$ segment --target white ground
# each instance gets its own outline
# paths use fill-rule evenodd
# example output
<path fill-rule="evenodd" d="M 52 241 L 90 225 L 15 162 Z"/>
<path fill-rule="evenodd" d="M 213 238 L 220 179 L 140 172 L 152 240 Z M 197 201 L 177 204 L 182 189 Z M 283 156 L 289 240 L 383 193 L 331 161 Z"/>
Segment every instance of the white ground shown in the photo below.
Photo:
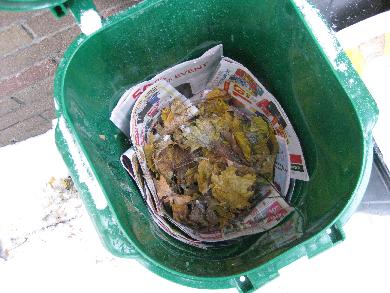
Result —
<path fill-rule="evenodd" d="M 77 193 L 62 188 L 60 178 L 67 178 L 67 170 L 55 147 L 53 130 L 45 134 L 11 146 L 0 148 L 0 176 L 1 180 L 0 205 L 0 237 L 2 244 L 0 263 L 0 292 L 80 292 L 85 289 L 89 292 L 101 292 L 138 289 L 147 292 L 153 291 L 168 292 L 189 292 L 195 289 L 186 288 L 167 281 L 151 273 L 135 261 L 112 257 L 102 246 Z M 354 215 L 345 228 L 347 238 L 345 242 L 308 261 L 303 259 L 281 270 L 281 277 L 263 287 L 261 292 L 327 292 L 337 290 L 341 292 L 384 292 L 388 285 L 388 273 L 390 238 L 390 216 L 377 216 L 360 213 Z M 52 188 L 47 182 L 52 182 Z"/>

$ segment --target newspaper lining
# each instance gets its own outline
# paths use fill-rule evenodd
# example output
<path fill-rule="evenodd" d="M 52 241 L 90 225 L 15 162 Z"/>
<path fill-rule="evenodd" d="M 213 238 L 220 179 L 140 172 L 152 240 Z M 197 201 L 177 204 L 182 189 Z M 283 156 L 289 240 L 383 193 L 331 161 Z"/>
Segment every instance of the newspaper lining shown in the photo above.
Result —
<path fill-rule="evenodd" d="M 252 74 L 249 70 L 239 63 L 227 57 L 222 57 L 222 44 L 209 50 L 199 58 L 182 63 L 166 70 L 148 81 L 143 82 L 129 89 L 122 97 L 113 111 L 110 119 L 132 140 L 133 147 L 121 156 L 121 161 L 123 166 L 129 173 L 136 183 L 143 197 L 156 224 L 169 235 L 183 242 L 202 248 L 207 248 L 211 243 L 218 242 L 267 231 L 276 226 L 294 210 L 284 199 L 289 187 L 290 178 L 308 181 L 309 177 L 299 140 L 286 114 L 277 100 Z M 190 119 L 196 115 L 198 111 L 196 105 L 205 98 L 206 91 L 217 87 L 226 91 L 234 100 L 236 105 L 249 115 L 258 115 L 268 120 L 275 131 L 279 147 L 274 169 L 274 180 L 269 185 L 265 185 L 261 191 L 263 198 L 251 211 L 245 218 L 224 229 L 215 231 L 196 231 L 174 220 L 165 210 L 157 195 L 152 175 L 147 167 L 143 147 L 151 130 L 160 116 L 163 108 L 169 106 L 173 99 L 180 99 L 187 107 L 186 118 Z"/>

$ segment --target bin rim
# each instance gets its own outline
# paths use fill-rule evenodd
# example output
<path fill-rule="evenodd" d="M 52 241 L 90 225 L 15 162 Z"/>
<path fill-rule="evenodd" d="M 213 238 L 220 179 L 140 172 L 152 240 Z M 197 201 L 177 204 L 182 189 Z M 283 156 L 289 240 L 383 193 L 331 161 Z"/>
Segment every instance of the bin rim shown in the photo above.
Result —
<path fill-rule="evenodd" d="M 18 11 L 22 12 L 23 11 L 28 11 L 37 10 L 55 7 L 56 6 L 61 5 L 68 1 L 69 0 L 0 0 L 0 10 Z"/>
<path fill-rule="evenodd" d="M 250 269 L 242 273 L 228 276 L 208 277 L 197 276 L 176 271 L 171 268 L 159 263 L 149 256 L 142 246 L 134 236 L 123 233 L 142 258 L 137 259 L 145 264 L 148 268 L 157 274 L 179 284 L 197 288 L 226 288 L 237 287 L 237 279 L 244 275 L 250 277 L 256 275 L 259 280 L 259 271 L 271 271 L 275 273 L 274 278 L 278 275 L 277 271 L 283 267 L 305 255 L 312 256 L 331 247 L 335 244 L 325 231 L 337 225 L 339 230 L 352 213 L 350 209 L 356 205 L 356 201 L 353 196 L 360 190 L 366 188 L 371 171 L 372 155 L 372 129 L 377 119 L 378 111 L 376 105 L 345 53 L 341 51 L 338 58 L 347 64 L 347 72 L 341 72 L 335 69 L 325 53 L 324 55 L 338 80 L 343 86 L 353 105 L 359 102 L 352 99 L 348 86 L 347 73 L 356 79 L 357 88 L 371 99 L 372 113 L 358 112 L 354 106 L 358 118 L 364 140 L 359 177 L 353 189 L 352 195 L 345 207 L 335 219 L 320 231 L 303 240 L 295 246 L 284 251 L 264 264 Z M 64 84 L 67 68 L 78 51 L 90 39 L 104 30 L 116 25 L 137 13 L 142 13 L 142 10 L 155 5 L 161 0 L 146 0 L 124 10 L 117 14 L 104 20 L 102 28 L 89 36 L 79 35 L 66 50 L 56 72 L 54 84 L 54 97 L 57 107 L 57 117 L 63 117 L 76 143 L 84 154 L 88 164 L 92 167 L 91 160 L 72 123 L 68 112 L 64 106 Z M 293 6 L 312 37 L 319 50 L 324 51 L 294 0 L 289 0 Z M 323 247 L 311 253 L 309 247 L 320 242 Z M 101 188 L 109 207 L 112 212 L 113 208 L 105 190 Z M 100 178 L 96 174 L 95 169 L 90 169 L 101 187 Z M 120 228 L 124 231 L 116 214 L 112 213 Z M 271 279 L 265 281 L 260 283 L 263 284 Z M 337 46 L 341 47 L 337 41 Z"/>

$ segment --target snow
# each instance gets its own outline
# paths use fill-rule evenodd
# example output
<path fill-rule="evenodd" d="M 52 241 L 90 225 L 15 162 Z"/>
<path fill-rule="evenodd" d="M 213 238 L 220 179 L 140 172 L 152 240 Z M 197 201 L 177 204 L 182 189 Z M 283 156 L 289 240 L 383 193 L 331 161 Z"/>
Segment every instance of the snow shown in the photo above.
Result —
<path fill-rule="evenodd" d="M 100 29 L 102 26 L 102 22 L 100 17 L 98 13 L 93 9 L 90 9 L 85 11 L 81 12 L 80 19 L 80 27 L 81 31 L 86 35 L 89 35 Z"/>
<path fill-rule="evenodd" d="M 352 48 L 357 46 L 364 42 L 374 38 L 387 32 L 389 32 L 390 22 L 390 11 L 387 11 L 370 18 L 364 20 L 346 28 L 342 30 L 337 33 L 337 37 L 339 41 L 343 48 Z"/>
<path fill-rule="evenodd" d="M 390 74 L 390 56 L 382 56 L 377 58 L 368 65 L 362 76 L 362 78 L 370 91 L 376 102 L 380 112 L 378 121 L 373 131 L 374 137 L 382 153 L 384 161 L 389 168 L 390 164 L 390 140 L 388 136 L 390 121 L 390 102 L 389 98 L 390 88 L 389 78 Z"/>
<path fill-rule="evenodd" d="M 5 233 L 9 234 L 12 230 L 20 234 L 39 228 L 41 224 L 41 218 L 42 210 L 47 203 L 46 201 L 47 195 L 44 190 L 48 181 L 52 177 L 63 177 L 67 174 L 67 170 L 59 155 L 54 147 L 53 135 L 44 135 L 32 139 L 25 142 L 0 148 L 0 176 L 1 180 L 0 205 L 0 234 Z M 25 221 L 28 214 L 29 220 Z"/>
<path fill-rule="evenodd" d="M 315 37 L 321 46 L 334 68 L 338 69 L 339 71 L 343 72 L 347 70 L 347 65 L 342 62 L 338 62 L 337 59 L 341 51 L 341 49 L 335 36 L 333 32 L 324 21 L 321 16 L 319 10 L 315 8 L 305 0 L 293 0 L 297 6 L 301 11 L 307 23 L 310 27 Z"/>
<path fill-rule="evenodd" d="M 92 171 L 90 166 L 82 151 L 79 148 L 71 134 L 69 129 L 63 116 L 59 117 L 59 127 L 68 146 L 71 155 L 75 164 L 75 168 L 79 178 L 80 182 L 86 184 L 91 193 L 94 202 L 97 209 L 101 210 L 107 207 L 107 201 L 93 172 Z"/>
<path fill-rule="evenodd" d="M 81 292 L 101 292 L 129 290 L 148 292 L 199 292 L 196 290 L 178 285 L 153 274 L 134 260 L 122 259 L 110 255 L 102 246 L 99 239 L 76 191 L 64 189 L 60 184 L 62 178 L 67 178 L 68 172 L 56 148 L 54 141 L 54 130 L 45 134 L 17 144 L 0 148 L 0 175 L 2 179 L 0 198 L 0 239 L 2 247 L 0 251 L 0 291 L 5 292 Z M 260 291 L 265 293 L 278 292 L 330 292 L 336 289 L 341 292 L 382 292 L 387 287 L 387 268 L 390 258 L 388 251 L 390 244 L 390 233 L 387 233 L 390 222 L 390 216 L 379 216 L 357 212 L 344 228 L 347 238 L 344 242 L 310 260 L 304 258 L 279 271 L 281 276 L 263 287 Z M 220 291 L 235 293 L 234 289 Z"/>
<path fill-rule="evenodd" d="M 83 292 L 109 292 L 137 287 L 156 292 L 162 287 L 171 292 L 187 292 L 191 290 L 170 282 L 153 274 L 134 260 L 116 258 L 104 249 L 78 194 L 74 189 L 66 190 L 61 185 L 61 179 L 68 177 L 68 171 L 55 145 L 54 130 L 14 145 L 0 148 L 0 176 L 1 180 L 0 205 L 0 292 Z M 155 280 L 145 284 L 143 280 Z"/>
<path fill-rule="evenodd" d="M 385 292 L 388 287 L 387 279 L 388 277 L 388 265 L 390 258 L 388 251 L 390 240 L 390 235 L 387 233 L 390 222 L 390 216 L 377 216 L 361 213 L 357 213 L 351 219 L 344 228 L 347 237 L 344 242 L 311 259 L 303 258 L 280 271 L 282 277 L 266 285 L 262 288 L 264 292 L 315 292 L 319 293 L 326 292 Z"/>

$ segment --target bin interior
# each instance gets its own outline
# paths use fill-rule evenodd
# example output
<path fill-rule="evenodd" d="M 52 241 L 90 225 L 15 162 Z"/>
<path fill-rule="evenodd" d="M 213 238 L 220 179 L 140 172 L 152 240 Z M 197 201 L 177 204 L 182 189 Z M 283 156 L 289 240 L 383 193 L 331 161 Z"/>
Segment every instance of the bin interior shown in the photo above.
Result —
<path fill-rule="evenodd" d="M 140 252 L 150 260 L 173 271 L 187 275 L 205 277 L 220 277 L 243 273 L 257 267 L 322 230 L 336 219 L 354 195 L 365 160 L 362 130 L 355 109 L 329 64 L 290 0 L 249 0 L 245 1 L 227 0 L 223 1 L 197 0 L 191 1 L 171 0 L 167 1 L 152 1 L 138 9 L 131 9 L 123 13 L 120 20 L 91 36 L 78 46 L 68 63 L 62 84 L 62 96 L 63 112 L 92 166 L 110 205 L 126 235 Z M 176 63 L 199 56 L 207 49 L 219 43 L 224 44 L 224 55 L 233 58 L 248 67 L 280 102 L 290 119 L 301 141 L 310 176 L 310 182 L 297 182 L 292 201 L 300 210 L 304 218 L 304 233 L 299 240 L 274 249 L 266 249 L 255 242 L 260 235 L 245 237 L 225 247 L 203 250 L 188 246 L 163 234 L 152 221 L 145 205 L 135 185 L 120 164 L 119 156 L 130 147 L 129 140 L 109 121 L 110 114 L 124 90 Z M 106 140 L 99 138 L 103 134 Z"/>

